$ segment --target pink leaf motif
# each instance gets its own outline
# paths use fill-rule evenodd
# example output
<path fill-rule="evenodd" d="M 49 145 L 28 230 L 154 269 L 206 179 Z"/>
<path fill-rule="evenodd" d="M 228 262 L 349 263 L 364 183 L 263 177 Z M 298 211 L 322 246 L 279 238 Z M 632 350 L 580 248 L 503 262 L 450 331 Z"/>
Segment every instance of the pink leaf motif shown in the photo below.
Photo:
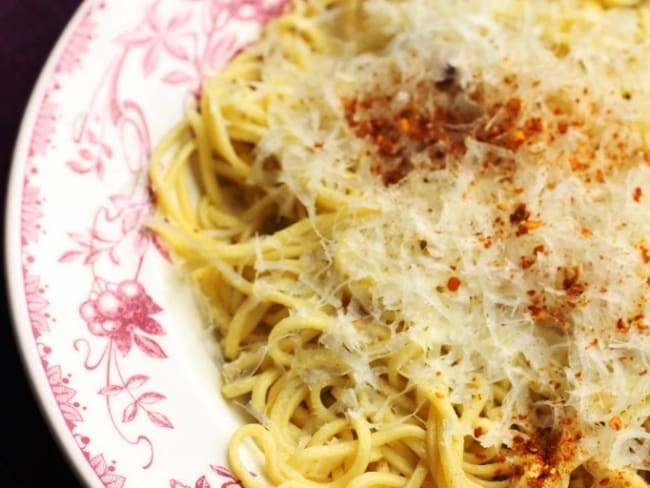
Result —
<path fill-rule="evenodd" d="M 94 250 L 90 252 L 89 252 L 84 260 L 84 265 L 89 265 L 95 263 L 101 256 L 102 251 L 100 250 Z"/>
<path fill-rule="evenodd" d="M 145 298 L 143 301 L 143 307 L 147 314 L 154 314 L 162 311 L 163 309 L 153 301 L 153 299 L 148 295 L 147 294 Z"/>
<path fill-rule="evenodd" d="M 161 19 L 156 7 L 156 3 L 153 3 L 147 10 L 146 18 L 145 19 L 147 23 L 151 28 L 154 32 L 158 32 L 162 23 Z"/>
<path fill-rule="evenodd" d="M 88 247 L 89 245 L 89 238 L 85 235 L 78 233 L 71 232 L 67 234 L 69 238 L 75 242 L 76 243 L 83 247 Z"/>
<path fill-rule="evenodd" d="M 119 385 L 106 385 L 98 391 L 98 394 L 101 395 L 108 396 L 112 396 L 117 394 L 123 391 L 123 387 Z"/>
<path fill-rule="evenodd" d="M 62 382 L 62 374 L 60 366 L 56 366 L 52 367 L 47 370 L 47 374 L 50 385 L 54 385 L 58 384 Z"/>
<path fill-rule="evenodd" d="M 84 148 L 79 151 L 79 156 L 80 154 L 81 158 L 88 161 L 94 159 L 94 157 L 91 151 L 86 148 Z"/>
<path fill-rule="evenodd" d="M 133 31 L 119 36 L 116 40 L 117 43 L 128 45 L 130 47 L 138 47 L 150 43 L 152 39 L 152 36 L 150 32 Z"/>
<path fill-rule="evenodd" d="M 117 98 L 112 98 L 109 104 L 109 111 L 112 124 L 116 124 L 122 115 L 122 111 L 118 102 Z"/>
<path fill-rule="evenodd" d="M 235 480 L 231 480 L 233 481 L 228 481 L 224 483 L 221 487 L 222 488 L 232 488 L 237 487 L 242 488 L 242 486 L 239 481 Z"/>
<path fill-rule="evenodd" d="M 162 400 L 166 398 L 165 396 L 159 393 L 155 392 L 146 392 L 136 399 L 136 403 L 143 404 L 152 404 Z"/>
<path fill-rule="evenodd" d="M 149 376 L 145 375 L 132 375 L 127 381 L 125 385 L 126 389 L 136 389 L 142 386 L 149 378 Z"/>
<path fill-rule="evenodd" d="M 208 59 L 210 64 L 210 68 L 214 69 L 219 67 L 230 58 L 234 49 L 237 38 L 234 34 L 225 36 L 217 41 L 210 47 Z"/>
<path fill-rule="evenodd" d="M 234 479 L 233 476 L 228 469 L 222 466 L 220 466 L 210 465 L 210 468 L 217 474 L 223 477 L 229 478 L 230 479 Z"/>
<path fill-rule="evenodd" d="M 223 484 L 221 488 L 228 488 L 239 487 L 241 488 L 241 484 L 229 470 L 225 466 L 220 466 L 210 465 L 211 470 L 220 476 L 229 480 L 231 480 Z M 248 472 L 254 477 L 258 476 L 253 472 Z"/>
<path fill-rule="evenodd" d="M 103 483 L 105 488 L 122 488 L 126 480 L 123 476 L 109 472 L 100 477 L 100 478 Z"/>
<path fill-rule="evenodd" d="M 26 294 L 31 294 L 38 293 L 40 286 L 40 278 L 37 276 L 26 276 L 24 284 Z M 59 370 L 59 382 L 60 380 L 60 370 L 58 366 L 48 370 L 48 375 L 53 374 L 53 370 Z"/>
<path fill-rule="evenodd" d="M 117 334 L 113 336 L 114 343 L 117 348 L 122 354 L 124 357 L 128 354 L 131 348 L 132 344 L 132 336 L 127 332 Z"/>
<path fill-rule="evenodd" d="M 122 421 L 123 423 L 127 423 L 132 421 L 135 419 L 138 409 L 137 403 L 133 402 L 128 405 L 127 406 L 124 410 L 122 416 Z"/>
<path fill-rule="evenodd" d="M 188 10 L 184 12 L 171 18 L 168 22 L 167 26 L 167 30 L 175 30 L 186 25 L 190 21 L 192 17 L 192 10 Z"/>
<path fill-rule="evenodd" d="M 106 243 L 114 242 L 112 238 L 102 233 L 101 229 L 95 228 L 90 232 L 92 240 L 100 241 Z M 118 216 L 112 217 L 106 208 L 102 207 L 99 213 L 102 219 L 104 219 L 108 222 L 112 222 L 117 219 Z"/>
<path fill-rule="evenodd" d="M 93 170 L 93 165 L 89 165 L 83 164 L 77 161 L 70 161 L 66 162 L 66 164 L 72 171 L 78 174 L 84 174 L 88 173 Z"/>
<path fill-rule="evenodd" d="M 77 409 L 67 404 L 59 405 L 64 418 L 70 422 L 82 422 L 83 418 Z"/>
<path fill-rule="evenodd" d="M 111 148 L 111 147 L 104 143 L 101 143 L 100 145 L 103 151 L 107 158 L 112 159 L 113 155 L 113 151 Z"/>
<path fill-rule="evenodd" d="M 160 49 L 157 43 L 153 43 L 146 52 L 143 61 L 143 72 L 145 77 L 148 77 L 155 69 L 157 65 L 160 58 Z"/>
<path fill-rule="evenodd" d="M 167 39 L 164 44 L 166 48 L 172 56 L 180 60 L 186 61 L 191 57 L 185 47 L 179 42 L 174 42 L 168 39 Z"/>
<path fill-rule="evenodd" d="M 105 473 L 107 469 L 107 465 L 105 460 L 102 454 L 100 454 L 90 459 L 91 466 L 96 473 L 101 476 Z"/>
<path fill-rule="evenodd" d="M 64 385 L 57 385 L 52 387 L 52 392 L 54 393 L 55 399 L 59 404 L 65 403 L 72 399 L 77 392 L 73 389 Z"/>
<path fill-rule="evenodd" d="M 80 251 L 67 251 L 58 258 L 58 262 L 63 263 L 70 262 L 80 257 L 83 253 Z"/>
<path fill-rule="evenodd" d="M 159 412 L 147 411 L 147 415 L 151 422 L 160 427 L 172 429 L 174 428 L 172 423 L 166 416 Z"/>
<path fill-rule="evenodd" d="M 194 81 L 194 76 L 186 72 L 178 70 L 174 70 L 167 73 L 162 79 L 163 82 L 170 84 L 181 84 L 190 82 Z"/>
<path fill-rule="evenodd" d="M 203 476 L 202 476 L 197 480 L 195 484 L 195 488 L 212 488 L 207 480 L 205 475 Z"/>
<path fill-rule="evenodd" d="M 134 339 L 136 344 L 142 352 L 151 357 L 156 358 L 162 359 L 167 357 L 164 351 L 160 345 L 154 340 L 148 337 L 136 334 L 134 334 Z"/>
<path fill-rule="evenodd" d="M 97 159 L 95 166 L 95 170 L 99 178 L 103 178 L 103 177 L 105 173 L 105 165 L 101 159 Z"/>
<path fill-rule="evenodd" d="M 150 317 L 145 317 L 137 325 L 140 329 L 149 334 L 154 335 L 164 335 L 165 332 L 161 325 L 157 321 Z"/>
<path fill-rule="evenodd" d="M 183 483 L 175 479 L 172 479 L 170 482 L 170 488 L 192 488 L 191 486 Z"/>

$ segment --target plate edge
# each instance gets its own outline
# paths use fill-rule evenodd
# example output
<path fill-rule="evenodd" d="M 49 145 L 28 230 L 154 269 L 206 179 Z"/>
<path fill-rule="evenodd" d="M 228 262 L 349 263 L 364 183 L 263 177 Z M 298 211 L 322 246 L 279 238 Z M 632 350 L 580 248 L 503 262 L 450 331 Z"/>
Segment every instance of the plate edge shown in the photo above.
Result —
<path fill-rule="evenodd" d="M 44 372 L 40 366 L 40 356 L 34 345 L 24 292 L 24 281 L 22 273 L 22 251 L 20 239 L 22 199 L 26 165 L 29 154 L 30 137 L 40 110 L 40 105 L 47 92 L 48 84 L 55 72 L 56 65 L 73 33 L 83 18 L 93 7 L 93 0 L 84 0 L 78 6 L 53 45 L 42 67 L 23 111 L 12 153 L 8 181 L 4 215 L 5 249 L 3 272 L 6 284 L 9 314 L 20 361 L 34 399 L 55 443 L 78 480 L 88 486 L 102 486 L 98 481 L 98 477 L 81 453 L 61 415 L 49 384 L 45 379 Z M 29 329 L 24 330 L 25 323 Z"/>

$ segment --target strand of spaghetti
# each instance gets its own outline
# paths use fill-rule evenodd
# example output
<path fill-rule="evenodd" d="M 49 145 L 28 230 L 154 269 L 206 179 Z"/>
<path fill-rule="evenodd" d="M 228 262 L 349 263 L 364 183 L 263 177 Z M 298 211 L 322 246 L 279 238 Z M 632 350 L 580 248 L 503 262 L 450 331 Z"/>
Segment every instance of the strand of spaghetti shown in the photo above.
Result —
<path fill-rule="evenodd" d="M 399 377 L 401 368 L 416 356 L 422 354 L 421 346 L 414 342 L 410 342 L 407 344 L 403 345 L 399 354 L 390 356 L 388 364 L 388 382 L 395 385 L 399 383 Z"/>
<path fill-rule="evenodd" d="M 314 51 L 319 52 L 323 52 L 327 51 L 330 45 L 325 39 L 325 34 L 313 23 L 312 19 L 304 16 L 304 12 L 300 10 L 295 10 L 292 14 L 281 17 L 276 24 L 278 28 L 282 29 L 286 32 L 290 33 L 294 36 L 299 35 L 307 41 Z"/>
<path fill-rule="evenodd" d="M 594 476 L 596 482 L 601 486 L 605 485 L 614 487 L 615 488 L 647 488 L 647 484 L 643 478 L 637 473 L 629 469 L 611 470 L 606 468 L 600 463 L 592 459 L 586 462 L 588 471 Z M 607 478 L 608 482 L 602 482 Z"/>
<path fill-rule="evenodd" d="M 231 398 L 239 397 L 252 391 L 259 379 L 255 376 L 248 376 L 234 381 L 230 381 L 221 388 L 222 392 L 226 397 Z"/>
<path fill-rule="evenodd" d="M 322 332 L 328 329 L 333 323 L 332 318 L 321 314 L 317 312 L 313 312 L 313 315 L 311 314 L 307 316 L 291 316 L 282 320 L 274 326 L 268 337 L 268 342 L 271 346 L 273 344 L 283 337 L 290 335 L 293 332 L 306 328 Z"/>
<path fill-rule="evenodd" d="M 189 141 L 183 145 L 168 167 L 164 180 L 164 184 L 175 189 L 176 200 L 177 218 L 176 223 L 185 229 L 194 229 L 197 225 L 196 214 L 188 192 L 186 179 L 180 173 L 183 168 L 189 163 L 189 159 L 196 150 L 196 145 L 194 141 Z"/>
<path fill-rule="evenodd" d="M 323 427 L 327 426 L 332 427 L 331 423 L 335 421 L 336 415 L 328 408 L 324 404 L 322 399 L 323 391 L 328 388 L 336 384 L 336 380 L 329 379 L 326 381 L 319 381 L 311 385 L 309 393 L 308 404 L 313 416 L 323 423 Z M 315 443 L 320 443 L 316 434 L 312 434 L 312 439 L 316 438 Z M 329 431 L 324 431 L 319 435 L 325 435 Z M 310 439 L 307 445 L 311 443 Z"/>
<path fill-rule="evenodd" d="M 301 431 L 295 425 L 290 422 L 297 408 L 307 395 L 307 386 L 303 384 L 299 378 L 291 377 L 284 385 L 274 400 L 269 402 L 269 406 L 267 410 L 267 416 L 270 422 L 270 430 L 275 434 L 277 439 L 281 442 L 280 447 L 289 451 L 295 449 L 297 437 Z"/>
<path fill-rule="evenodd" d="M 355 204 L 360 203 L 353 200 L 353 195 L 346 195 L 344 191 L 342 192 L 322 186 L 320 186 L 317 191 L 315 196 L 316 204 L 325 211 L 334 211 L 354 206 Z"/>
<path fill-rule="evenodd" d="M 303 72 L 307 71 L 312 60 L 314 51 L 311 45 L 300 37 L 295 35 L 295 33 L 290 31 L 280 31 L 278 34 L 284 55 L 285 58 L 291 61 L 296 68 Z"/>
<path fill-rule="evenodd" d="M 178 124 L 172 130 L 158 145 L 153 151 L 149 168 L 149 177 L 150 185 L 155 196 L 156 204 L 160 211 L 164 214 L 169 214 L 175 221 L 180 221 L 176 207 L 172 202 L 176 197 L 174 192 L 165 190 L 164 176 L 161 173 L 161 167 L 164 153 L 169 147 L 179 143 L 182 139 L 181 134 L 187 130 L 187 124 L 183 122 Z M 185 160 L 187 156 L 175 154 L 175 159 L 181 162 Z"/>
<path fill-rule="evenodd" d="M 226 96 L 226 90 L 223 90 L 224 93 L 218 92 L 214 89 L 210 92 L 211 96 L 217 96 L 223 100 L 222 110 L 224 115 L 228 120 L 235 119 L 245 120 L 258 126 L 263 127 L 267 126 L 268 116 L 263 100 L 260 100 L 261 96 L 258 91 L 250 87 L 246 92 L 237 94 L 236 104 L 231 102 Z M 244 90 L 246 86 L 240 88 Z"/>
<path fill-rule="evenodd" d="M 490 480 L 495 478 L 498 476 L 508 476 L 514 473 L 517 468 L 517 466 L 510 462 L 498 462 L 486 464 L 477 464 L 464 462 L 462 466 L 465 473 L 484 480 Z"/>
<path fill-rule="evenodd" d="M 425 481 L 427 475 L 427 471 L 426 462 L 423 460 L 421 458 L 416 467 L 408 481 L 404 486 L 404 488 L 418 488 L 422 487 Z"/>
<path fill-rule="evenodd" d="M 403 475 L 409 475 L 413 472 L 417 462 L 413 462 L 413 460 L 403 455 L 390 446 L 381 446 L 379 449 L 380 458 L 386 460 L 390 467 L 394 469 L 397 472 Z"/>
<path fill-rule="evenodd" d="M 279 369 L 274 368 L 272 369 L 268 369 L 258 375 L 252 390 L 251 400 L 250 402 L 254 409 L 261 413 L 265 411 L 266 399 L 269 389 L 282 373 Z"/>
<path fill-rule="evenodd" d="M 201 100 L 201 108 L 202 120 L 206 127 L 205 132 L 210 140 L 211 146 L 216 152 L 221 157 L 230 164 L 234 172 L 240 180 L 244 180 L 248 177 L 250 170 L 249 166 L 241 159 L 235 150 L 230 139 L 219 107 L 216 101 L 212 100 L 209 94 L 204 94 Z"/>
<path fill-rule="evenodd" d="M 186 116 L 189 124 L 195 136 L 197 142 L 198 162 L 200 176 L 200 182 L 203 188 L 205 197 L 214 205 L 220 206 L 224 200 L 217 180 L 214 176 L 213 159 L 211 152 L 209 136 L 206 133 L 206 128 L 200 115 L 195 111 L 190 111 Z"/>
<path fill-rule="evenodd" d="M 200 265 L 190 272 L 190 276 L 198 288 L 197 292 L 202 292 L 204 295 L 203 306 L 209 307 L 209 317 L 211 325 L 216 325 L 219 331 L 229 320 L 231 316 L 226 309 L 222 302 L 215 295 L 218 288 L 221 283 L 217 275 L 211 267 Z M 211 293 L 206 292 L 209 290 Z"/>
<path fill-rule="evenodd" d="M 513 486 L 512 479 L 501 480 L 499 481 L 488 480 L 480 478 L 475 478 L 474 480 L 476 484 L 485 488 L 505 488 Z M 503 476 L 507 476 L 507 473 L 503 475 L 498 474 L 499 477 Z"/>
<path fill-rule="evenodd" d="M 320 426 L 316 432 L 312 434 L 305 447 L 313 447 L 316 445 L 325 444 L 325 442 L 333 438 L 338 433 L 345 428 L 348 423 L 347 419 L 335 417 L 333 420 L 330 420 Z"/>
<path fill-rule="evenodd" d="M 412 438 L 417 439 L 424 439 L 425 435 L 424 430 L 416 426 L 403 425 L 405 426 L 394 427 L 390 431 L 386 432 L 382 430 L 371 433 L 371 447 L 375 449 L 400 439 Z M 327 455 L 328 449 L 335 449 L 339 456 L 347 456 L 351 455 L 356 447 L 355 441 L 344 441 L 336 444 L 326 445 L 307 446 L 300 451 L 294 454 L 295 458 L 303 462 L 308 462 Z"/>
<path fill-rule="evenodd" d="M 231 320 L 222 345 L 225 357 L 228 359 L 234 358 L 239 352 L 242 340 L 258 325 L 263 316 L 272 304 L 264 302 L 259 302 L 256 298 L 248 296 L 239 308 Z"/>
<path fill-rule="evenodd" d="M 259 81 L 262 66 L 259 58 L 263 55 L 252 45 L 251 49 L 243 51 L 234 58 L 224 67 L 217 77 L 205 86 L 205 92 L 210 94 L 216 92 L 215 85 L 222 85 L 224 80 L 231 81 L 236 81 L 240 82 L 244 80 L 249 81 Z M 217 93 L 222 96 L 225 93 Z M 226 93 L 230 90 L 225 90 Z"/>
<path fill-rule="evenodd" d="M 370 430 L 364 419 L 354 415 L 349 419 L 357 438 L 356 445 L 355 454 L 349 467 L 339 476 L 332 481 L 324 482 L 316 482 L 307 479 L 290 466 L 280 461 L 278 457 L 274 455 L 274 470 L 268 474 L 272 482 L 279 486 L 298 486 L 302 488 L 345 488 L 365 472 L 370 456 Z M 266 442 L 266 437 L 274 437 L 267 434 L 260 435 L 258 430 L 251 432 L 247 430 L 236 438 L 237 449 L 245 436 L 250 436 L 262 441 L 260 445 L 268 464 L 269 454 L 268 449 L 272 447 L 275 443 Z M 239 477 L 239 470 L 243 468 L 241 461 L 237 459 L 237 473 Z M 237 451 L 232 452 L 232 443 L 229 452 L 231 457 L 238 456 Z M 253 478 L 249 474 L 248 479 Z M 258 427 L 256 424 L 251 427 Z"/>
<path fill-rule="evenodd" d="M 247 143 L 255 144 L 259 142 L 265 133 L 267 128 L 249 121 L 243 120 L 239 120 L 235 123 L 232 123 L 228 128 L 229 136 L 234 140 Z M 229 122 L 233 122 L 233 117 L 228 117 Z"/>
<path fill-rule="evenodd" d="M 415 467 L 423 459 L 417 453 L 417 452 L 410 448 L 405 441 L 407 439 L 401 439 L 390 443 L 390 448 L 407 461 L 411 466 Z M 413 440 L 412 438 L 409 440 Z"/>
<path fill-rule="evenodd" d="M 234 234 L 241 231 L 242 229 L 250 219 L 247 219 L 245 215 L 240 219 L 217 208 L 206 198 L 202 198 L 199 204 L 198 213 L 198 220 L 199 224 L 205 233 L 209 232 L 205 229 L 228 229 Z"/>
<path fill-rule="evenodd" d="M 254 344 L 248 349 L 242 352 L 237 359 L 228 363 L 224 364 L 222 374 L 226 382 L 234 381 L 246 374 L 251 375 L 260 370 L 265 361 L 267 348 L 265 344 L 260 342 Z"/>
<path fill-rule="evenodd" d="M 234 475 L 248 488 L 268 488 L 266 484 L 260 479 L 252 475 L 244 464 L 239 452 L 243 447 L 245 441 L 250 438 L 254 441 L 263 454 L 265 472 L 271 482 L 277 485 L 282 482 L 284 476 L 281 470 L 282 464 L 279 458 L 279 453 L 276 447 L 274 438 L 262 425 L 256 424 L 246 424 L 236 430 L 231 439 L 228 448 L 228 461 L 232 469 Z"/>
<path fill-rule="evenodd" d="M 427 427 L 433 434 L 428 440 L 428 451 L 439 458 L 439 476 L 435 476 L 434 479 L 442 479 L 448 487 L 457 487 L 478 488 L 477 484 L 469 480 L 465 475 L 462 468 L 463 439 L 459 438 L 457 425 L 459 420 L 445 394 L 436 391 L 428 393 L 429 403 L 429 416 Z"/>
<path fill-rule="evenodd" d="M 407 481 L 404 477 L 389 473 L 368 472 L 358 477 L 354 481 L 355 488 L 364 488 L 381 486 L 382 487 L 404 487 Z"/>
<path fill-rule="evenodd" d="M 229 263 L 253 263 L 259 252 L 263 254 L 270 253 L 270 258 L 300 256 L 303 251 L 318 248 L 319 244 L 314 242 L 313 246 L 302 244 L 293 246 L 287 243 L 293 241 L 299 241 L 302 232 L 309 230 L 313 224 L 322 232 L 330 228 L 334 221 L 334 216 L 327 214 L 317 218 L 315 222 L 301 222 L 270 236 L 253 241 L 232 244 L 216 241 L 204 235 L 185 225 L 180 229 L 173 225 L 160 220 L 153 220 L 148 224 L 152 230 L 170 240 L 181 251 L 193 250 L 199 255 L 210 255 L 210 260 L 217 259 Z M 178 225 L 183 224 L 183 220 L 179 220 Z"/>
<path fill-rule="evenodd" d="M 472 394 L 471 401 L 463 403 L 463 410 L 459 420 L 459 423 L 461 427 L 461 432 L 468 433 L 472 431 L 477 422 L 480 417 L 481 413 L 487 404 L 487 400 L 489 392 L 487 386 L 487 382 L 482 378 L 477 378 L 476 392 Z"/>
<path fill-rule="evenodd" d="M 488 462 L 492 462 L 494 459 L 498 457 L 498 449 L 495 447 L 491 447 L 486 449 L 481 449 L 480 453 L 476 453 L 471 451 L 465 451 L 463 456 L 464 462 L 467 462 L 471 464 L 479 464 Z"/>

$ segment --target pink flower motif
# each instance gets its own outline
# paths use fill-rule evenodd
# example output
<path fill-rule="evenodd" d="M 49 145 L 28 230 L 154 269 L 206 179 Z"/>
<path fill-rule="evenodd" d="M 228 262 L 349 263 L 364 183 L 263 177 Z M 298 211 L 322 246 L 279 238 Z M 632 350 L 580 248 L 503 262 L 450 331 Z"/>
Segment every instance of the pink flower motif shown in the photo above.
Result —
<path fill-rule="evenodd" d="M 94 299 L 85 301 L 80 308 L 80 314 L 85 321 L 91 333 L 97 336 L 110 338 L 120 352 L 124 355 L 128 354 L 133 344 L 150 357 L 165 359 L 166 355 L 161 346 L 154 339 L 142 334 L 157 335 L 165 334 L 162 326 L 150 316 L 162 310 L 145 291 L 142 285 L 134 280 L 125 280 L 117 285 L 116 290 L 104 290 Z"/>
<path fill-rule="evenodd" d="M 153 3 L 147 11 L 143 24 L 135 30 L 117 39 L 128 48 L 140 46 L 146 47 L 142 66 L 145 77 L 150 75 L 156 68 L 163 52 L 166 52 L 178 60 L 189 61 L 191 57 L 186 45 L 192 38 L 183 28 L 188 24 L 192 17 L 192 11 L 181 12 L 164 22 L 157 10 L 157 3 Z"/>

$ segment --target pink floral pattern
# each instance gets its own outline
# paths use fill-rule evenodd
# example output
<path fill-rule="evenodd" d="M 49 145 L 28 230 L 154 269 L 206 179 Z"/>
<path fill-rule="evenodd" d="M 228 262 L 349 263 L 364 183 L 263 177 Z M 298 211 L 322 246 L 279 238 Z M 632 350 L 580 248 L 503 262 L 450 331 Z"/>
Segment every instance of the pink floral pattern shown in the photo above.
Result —
<path fill-rule="evenodd" d="M 174 479 L 170 480 L 170 488 L 211 488 L 214 486 L 218 486 L 221 488 L 232 488 L 241 487 L 239 481 L 232 475 L 228 469 L 222 466 L 210 465 L 210 469 L 213 475 L 217 476 L 219 485 L 212 485 L 209 481 L 208 476 L 204 475 L 200 476 L 193 484 L 187 484 Z"/>
<path fill-rule="evenodd" d="M 48 411 L 49 416 L 59 416 L 78 450 L 69 452 L 75 460 L 83 459 L 99 485 L 110 488 L 131 486 L 129 479 L 142 479 L 143 473 L 156 471 L 157 480 L 163 474 L 171 488 L 232 488 L 240 484 L 221 464 L 210 464 L 208 473 L 197 475 L 188 483 L 170 475 L 177 467 L 157 462 L 156 447 L 177 430 L 175 391 L 166 391 L 157 365 L 169 361 L 169 342 L 160 297 L 151 293 L 143 269 L 157 254 L 167 258 L 165 249 L 143 226 L 153 209 L 146 183 L 146 170 L 153 143 L 162 130 L 144 100 L 149 91 L 167 89 L 180 110 L 196 101 L 203 79 L 223 65 L 248 38 L 239 31 L 257 27 L 282 11 L 286 0 L 154 0 L 132 3 L 126 0 L 92 0 L 84 4 L 65 37 L 50 70 L 44 74 L 40 95 L 31 105 L 36 119 L 20 137 L 28 141 L 15 163 L 23 172 L 19 185 L 20 224 L 19 243 L 24 302 L 12 305 L 26 308 L 31 342 L 39 357 L 41 369 L 58 412 Z M 56 160 L 67 168 L 67 185 L 96 188 L 89 201 L 71 210 L 71 219 L 51 216 L 61 209 L 48 198 L 61 196 L 61 189 L 41 175 Z M 71 291 L 82 291 L 76 304 L 76 316 L 48 284 L 61 274 L 72 273 L 77 279 Z M 117 465 L 125 466 L 136 452 L 144 452 L 137 476 L 131 471 L 118 472 Z M 82 108 L 72 115 L 65 102 L 72 95 L 83 100 Z M 113 25 L 127 8 L 135 13 L 116 30 Z M 72 360 L 63 351 L 69 349 L 77 356 Z M 58 319 L 65 315 L 65 328 Z"/>

